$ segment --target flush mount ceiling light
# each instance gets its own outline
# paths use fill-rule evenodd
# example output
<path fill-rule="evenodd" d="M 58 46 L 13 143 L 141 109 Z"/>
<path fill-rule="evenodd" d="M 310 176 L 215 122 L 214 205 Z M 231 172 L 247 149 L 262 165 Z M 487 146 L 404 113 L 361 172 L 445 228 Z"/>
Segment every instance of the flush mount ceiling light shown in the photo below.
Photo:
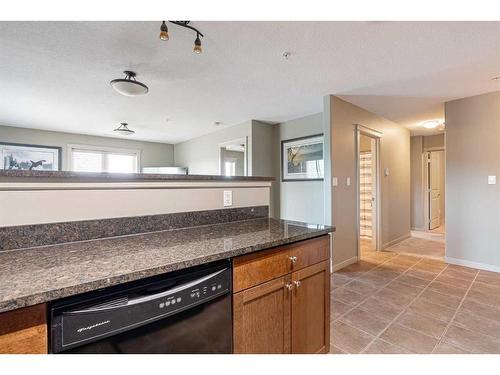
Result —
<path fill-rule="evenodd" d="M 128 136 L 129 136 L 135 133 L 136 132 L 128 128 L 128 124 L 126 123 L 121 123 L 121 125 L 113 131 L 121 135 Z"/>
<path fill-rule="evenodd" d="M 146 85 L 136 80 L 136 73 L 132 71 L 124 71 L 125 78 L 112 80 L 110 83 L 114 90 L 123 95 L 128 96 L 137 96 L 146 94 L 149 90 Z"/>
<path fill-rule="evenodd" d="M 204 37 L 204 35 L 196 28 L 190 25 L 190 21 L 167 21 L 173 24 L 186 28 L 196 32 L 196 38 L 194 42 L 193 52 L 200 54 L 202 53 L 202 45 L 200 37 Z M 159 37 L 163 41 L 168 41 L 169 39 L 168 27 L 165 21 L 162 21 Z"/>
<path fill-rule="evenodd" d="M 438 119 L 434 120 L 430 120 L 422 122 L 421 125 L 422 126 L 427 129 L 434 129 L 438 127 L 439 125 L 443 124 L 443 121 Z"/>

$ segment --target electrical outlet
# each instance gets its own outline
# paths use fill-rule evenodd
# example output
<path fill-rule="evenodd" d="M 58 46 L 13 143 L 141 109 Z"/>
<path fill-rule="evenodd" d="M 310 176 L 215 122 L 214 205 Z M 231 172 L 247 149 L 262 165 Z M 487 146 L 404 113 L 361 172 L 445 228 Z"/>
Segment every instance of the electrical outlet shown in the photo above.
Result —
<path fill-rule="evenodd" d="M 226 207 L 231 207 L 233 204 L 233 194 L 232 190 L 224 190 L 223 197 L 223 206 Z"/>
<path fill-rule="evenodd" d="M 351 181 L 350 177 L 347 177 L 346 181 L 346 185 L 349 186 L 351 185 Z"/>
<path fill-rule="evenodd" d="M 332 185 L 333 187 L 337 187 L 338 185 L 338 178 L 336 177 L 332 177 Z"/>

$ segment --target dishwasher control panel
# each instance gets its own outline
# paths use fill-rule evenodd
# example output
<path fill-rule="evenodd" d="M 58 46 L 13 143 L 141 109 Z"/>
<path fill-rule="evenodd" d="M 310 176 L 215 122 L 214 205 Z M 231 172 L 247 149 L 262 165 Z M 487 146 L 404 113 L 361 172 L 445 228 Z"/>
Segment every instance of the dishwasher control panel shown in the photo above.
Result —
<path fill-rule="evenodd" d="M 112 294 L 108 299 L 104 298 L 95 299 L 78 303 L 66 308 L 62 307 L 52 309 L 52 320 L 51 324 L 52 336 L 58 336 L 52 351 L 57 352 L 119 333 L 159 320 L 204 303 L 231 292 L 231 271 L 229 267 L 217 269 L 210 269 L 205 272 L 198 272 L 191 278 L 183 275 L 178 277 L 154 284 L 149 284 L 143 289 L 137 287 L 132 290 Z"/>

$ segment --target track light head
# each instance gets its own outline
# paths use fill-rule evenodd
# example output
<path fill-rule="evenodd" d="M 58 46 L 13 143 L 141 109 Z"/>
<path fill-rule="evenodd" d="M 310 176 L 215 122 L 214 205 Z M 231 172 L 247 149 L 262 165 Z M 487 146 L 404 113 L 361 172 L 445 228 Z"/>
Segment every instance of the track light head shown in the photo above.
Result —
<path fill-rule="evenodd" d="M 194 45 L 193 51 L 198 54 L 201 54 L 202 52 L 201 39 L 200 41 L 199 34 L 197 34 L 197 36 L 195 40 Z"/>
<path fill-rule="evenodd" d="M 168 41 L 169 39 L 168 28 L 165 21 L 163 21 L 161 26 L 160 29 L 160 33 L 159 38 L 163 41 Z"/>

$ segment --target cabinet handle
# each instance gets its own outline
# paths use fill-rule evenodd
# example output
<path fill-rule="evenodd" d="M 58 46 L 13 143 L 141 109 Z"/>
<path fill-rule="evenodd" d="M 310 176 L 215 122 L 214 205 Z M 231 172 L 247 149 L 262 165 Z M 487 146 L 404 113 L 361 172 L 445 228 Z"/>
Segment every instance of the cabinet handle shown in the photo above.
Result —
<path fill-rule="evenodd" d="M 285 288 L 289 290 L 290 292 L 293 288 L 293 284 L 289 283 L 288 282 L 285 286 Z"/>
<path fill-rule="evenodd" d="M 292 264 L 295 264 L 297 261 L 297 257 L 295 256 L 290 256 L 289 258 Z"/>
<path fill-rule="evenodd" d="M 295 288 L 299 288 L 301 285 L 301 281 L 297 280 L 295 281 L 293 281 L 293 284 L 297 287 Z"/>

